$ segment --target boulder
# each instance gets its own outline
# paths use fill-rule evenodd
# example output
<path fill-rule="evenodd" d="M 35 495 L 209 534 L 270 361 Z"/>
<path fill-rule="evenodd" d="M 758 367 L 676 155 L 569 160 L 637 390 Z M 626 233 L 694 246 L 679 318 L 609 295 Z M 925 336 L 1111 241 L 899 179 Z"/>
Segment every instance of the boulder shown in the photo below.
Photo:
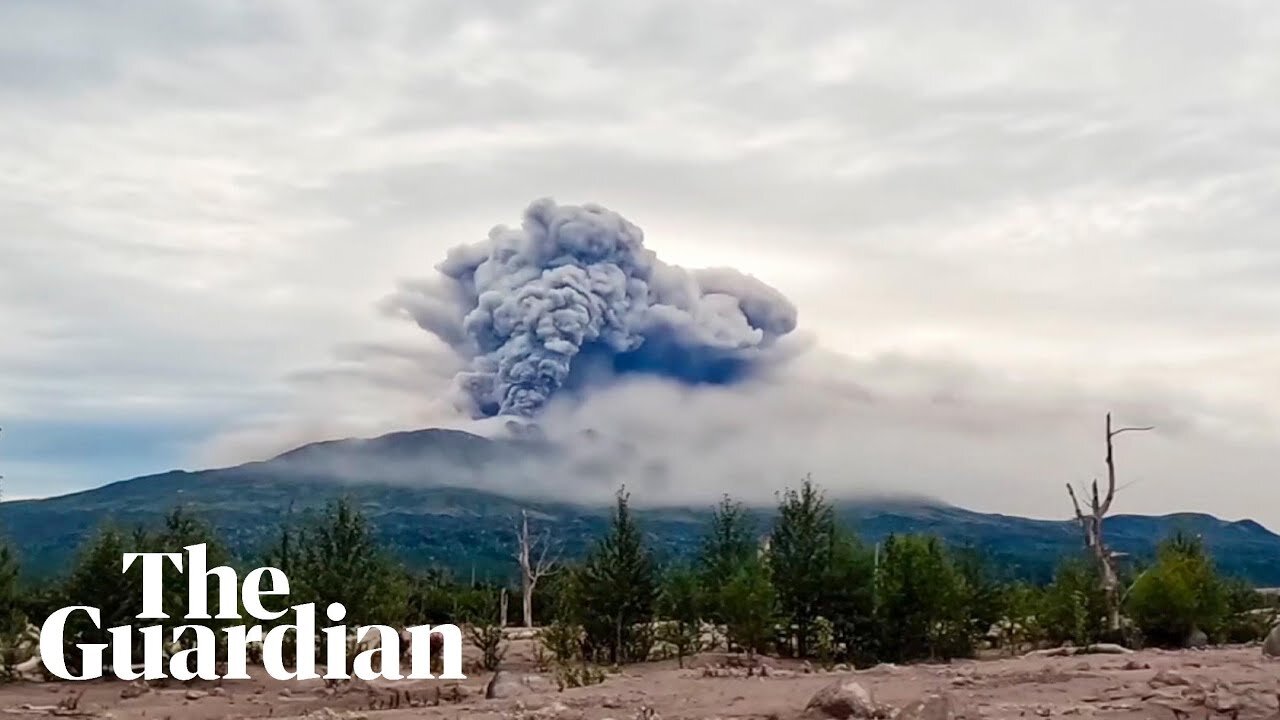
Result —
<path fill-rule="evenodd" d="M 503 670 L 497 670 L 485 688 L 485 699 L 506 699 L 520 696 L 528 692 L 529 688 L 523 683 L 517 675 Z"/>
<path fill-rule="evenodd" d="M 1233 715 L 1238 714 L 1242 707 L 1241 699 L 1227 690 L 1220 689 L 1212 693 L 1206 695 L 1204 705 L 1208 709 L 1216 713 L 1227 715 Z"/>
<path fill-rule="evenodd" d="M 1189 686 L 1193 683 L 1176 671 L 1167 669 L 1157 672 L 1148 682 L 1149 686 L 1155 688 L 1173 686 Z"/>
<path fill-rule="evenodd" d="M 1206 647 L 1208 644 L 1208 638 L 1206 633 L 1198 629 L 1193 629 L 1184 641 L 1184 647 L 1197 649 Z"/>
<path fill-rule="evenodd" d="M 949 693 L 934 693 L 917 700 L 903 707 L 896 716 L 896 720 L 959 720 L 965 718 L 976 718 L 977 714 L 963 704 L 954 696 Z"/>
<path fill-rule="evenodd" d="M 485 697 L 489 699 L 503 699 L 517 697 L 531 693 L 540 693 L 549 692 L 554 688 L 546 678 L 536 674 L 522 675 L 498 669 L 485 688 Z"/>
<path fill-rule="evenodd" d="M 886 715 L 875 702 L 871 693 L 852 678 L 831 683 L 818 691 L 810 700 L 806 706 L 806 712 L 816 716 L 844 720 L 850 718 L 882 718 Z"/>
<path fill-rule="evenodd" d="M 1276 625 L 1268 634 L 1263 644 L 1262 649 L 1263 655 L 1270 657 L 1280 657 L 1280 625 Z"/>

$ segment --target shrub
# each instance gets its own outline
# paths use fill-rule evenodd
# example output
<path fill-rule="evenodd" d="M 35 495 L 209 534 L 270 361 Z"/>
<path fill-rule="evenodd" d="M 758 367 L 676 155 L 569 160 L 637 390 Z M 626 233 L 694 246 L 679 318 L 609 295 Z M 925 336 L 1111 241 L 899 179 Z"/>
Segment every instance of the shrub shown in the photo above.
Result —
<path fill-rule="evenodd" d="M 1266 598 L 1244 580 L 1232 579 L 1223 583 L 1228 614 L 1215 639 L 1220 642 L 1231 643 L 1246 643 L 1264 639 L 1276 620 L 1274 608 L 1268 608 Z"/>
<path fill-rule="evenodd" d="M 562 691 L 568 688 L 583 687 L 600 683 L 604 681 L 606 674 L 603 669 L 587 664 L 580 665 L 557 665 L 555 676 L 558 689 Z"/>
<path fill-rule="evenodd" d="M 1053 644 L 1061 644 L 1069 641 L 1078 646 L 1099 642 L 1106 632 L 1106 599 L 1100 588 L 1096 567 L 1086 559 L 1072 559 L 1059 564 L 1052 583 L 1045 589 L 1038 618 L 1045 637 Z"/>
<path fill-rule="evenodd" d="M 835 650 L 835 636 L 833 623 L 829 620 L 822 616 L 818 616 L 813 622 L 813 649 L 820 666 L 824 669 L 830 669 L 834 666 Z"/>
<path fill-rule="evenodd" d="M 468 625 L 468 632 L 471 643 L 482 652 L 481 666 L 486 670 L 491 671 L 496 670 L 507 652 L 508 646 L 501 627 L 495 624 Z"/>
<path fill-rule="evenodd" d="M 995 623 L 999 631 L 999 643 L 1013 654 L 1019 653 L 1025 645 L 1035 646 L 1044 641 L 1045 635 L 1040 615 L 1044 601 L 1044 593 L 1038 589 L 1024 583 L 1014 583 L 1003 588 L 1000 604 L 1003 609 L 1003 616 Z"/>
<path fill-rule="evenodd" d="M 1181 646 L 1197 630 L 1215 636 L 1221 631 L 1228 616 L 1226 584 L 1218 575 L 1199 540 L 1179 533 L 1163 544 L 1158 552 L 1156 562 L 1135 581 L 1128 595 L 1128 609 L 1133 621 L 1149 642 L 1164 646 Z"/>
<path fill-rule="evenodd" d="M 540 645 L 552 658 L 557 664 L 567 664 L 581 658 L 582 629 L 578 625 L 561 621 L 556 621 L 540 630 L 538 637 Z"/>

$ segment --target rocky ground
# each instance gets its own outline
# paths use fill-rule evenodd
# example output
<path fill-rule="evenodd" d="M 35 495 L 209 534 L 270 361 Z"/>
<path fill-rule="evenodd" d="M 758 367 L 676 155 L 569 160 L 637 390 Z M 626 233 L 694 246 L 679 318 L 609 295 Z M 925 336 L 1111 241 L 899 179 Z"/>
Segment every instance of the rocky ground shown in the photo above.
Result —
<path fill-rule="evenodd" d="M 211 720 L 217 718 L 369 718 L 375 720 L 446 718 L 614 720 L 867 717 L 941 720 L 948 717 L 1023 718 L 1074 716 L 1085 718 L 1277 718 L 1280 662 L 1265 659 L 1256 646 L 1170 652 L 1151 650 L 1126 655 L 1036 656 L 965 661 L 944 665 L 883 666 L 859 671 L 814 672 L 801 663 L 768 659 L 763 675 L 754 667 L 750 672 L 729 656 L 709 654 L 694 659 L 682 670 L 672 661 L 630 667 L 597 685 L 559 691 L 552 679 L 535 671 L 528 642 L 518 642 L 507 657 L 497 699 L 484 698 L 491 675 L 477 672 L 467 682 L 394 682 L 326 690 L 321 683 L 283 683 L 276 680 L 143 688 L 119 682 L 11 684 L 0 688 L 0 715 L 15 717 L 109 717 L 123 719 Z"/>

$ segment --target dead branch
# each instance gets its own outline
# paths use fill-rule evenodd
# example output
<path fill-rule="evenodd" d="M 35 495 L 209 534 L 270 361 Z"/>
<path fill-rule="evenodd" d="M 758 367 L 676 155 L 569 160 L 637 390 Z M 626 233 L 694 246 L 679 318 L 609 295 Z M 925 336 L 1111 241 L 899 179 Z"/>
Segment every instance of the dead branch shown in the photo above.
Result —
<path fill-rule="evenodd" d="M 1126 432 L 1141 432 L 1154 430 L 1154 426 L 1132 426 L 1113 429 L 1111 412 L 1106 414 L 1106 463 L 1108 471 L 1108 487 L 1106 498 L 1101 507 L 1101 514 L 1105 515 L 1110 509 L 1116 490 L 1116 470 L 1114 458 L 1113 441 L 1115 437 Z M 1095 497 L 1096 495 L 1096 480 L 1095 482 Z"/>
<path fill-rule="evenodd" d="M 1153 430 L 1155 426 L 1132 426 L 1113 428 L 1111 413 L 1107 413 L 1105 420 L 1105 436 L 1107 476 L 1107 488 L 1104 496 L 1100 494 L 1097 479 L 1090 483 L 1087 512 L 1081 505 L 1073 486 L 1068 482 L 1067 487 L 1077 522 L 1081 528 L 1086 548 L 1090 550 L 1098 566 L 1102 588 L 1107 597 L 1109 630 L 1119 629 L 1119 611 L 1118 578 L 1114 565 L 1114 556 L 1105 546 L 1102 529 L 1104 519 L 1110 510 L 1116 494 L 1116 467 L 1114 455 L 1114 438 L 1122 433 Z"/>
<path fill-rule="evenodd" d="M 527 511 L 522 509 L 520 521 L 516 524 L 515 531 L 517 543 L 515 555 L 521 569 L 521 579 L 523 622 L 526 627 L 532 627 L 532 595 L 539 580 L 558 571 L 559 547 L 553 544 L 549 529 L 536 536 L 530 536 Z"/>

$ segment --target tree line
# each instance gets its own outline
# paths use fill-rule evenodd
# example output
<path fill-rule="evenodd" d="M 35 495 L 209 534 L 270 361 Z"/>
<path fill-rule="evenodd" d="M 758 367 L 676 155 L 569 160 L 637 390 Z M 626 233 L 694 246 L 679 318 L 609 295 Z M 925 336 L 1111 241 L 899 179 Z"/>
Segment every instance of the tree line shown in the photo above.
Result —
<path fill-rule="evenodd" d="M 1262 638 L 1270 622 L 1262 597 L 1243 582 L 1222 577 L 1200 539 L 1179 533 L 1163 543 L 1152 564 L 1123 572 L 1123 622 L 1118 630 L 1109 621 L 1108 583 L 1084 554 L 1064 559 L 1050 583 L 1003 582 L 978 549 L 950 547 L 929 535 L 897 535 L 870 546 L 837 519 L 834 507 L 809 479 L 779 494 L 774 522 L 762 528 L 743 505 L 726 496 L 716 507 L 691 560 L 659 564 L 623 490 L 617 495 L 609 530 L 580 561 L 559 563 L 547 556 L 548 536 L 530 561 L 530 518 L 522 517 L 513 541 L 513 557 L 521 563 L 519 586 L 455 577 L 444 571 L 410 571 L 377 544 L 370 523 L 355 505 L 340 500 L 301 523 L 286 522 L 255 564 L 281 568 L 291 580 L 291 594 L 280 605 L 341 602 L 347 609 L 348 625 L 465 623 L 487 666 L 500 663 L 509 596 L 523 594 L 521 621 L 540 625 L 541 646 L 559 668 L 610 666 L 669 656 L 681 658 L 712 647 L 854 665 L 968 657 L 989 644 L 1014 652 L 1048 644 L 1113 642 L 1173 646 L 1199 642 L 1240 642 Z M 58 607 L 88 605 L 102 609 L 101 629 L 84 622 L 67 629 L 72 642 L 105 642 L 105 628 L 132 624 L 141 610 L 141 568 L 121 573 L 121 556 L 129 551 L 172 552 L 193 544 L 207 544 L 209 565 L 235 564 L 211 526 L 182 507 L 156 529 L 103 527 L 79 549 L 72 569 L 56 581 L 26 587 L 19 581 L 18 560 L 9 547 L 0 544 L 0 651 Z M 187 585 L 182 575 L 168 573 L 164 603 L 175 625 L 184 623 Z"/>

